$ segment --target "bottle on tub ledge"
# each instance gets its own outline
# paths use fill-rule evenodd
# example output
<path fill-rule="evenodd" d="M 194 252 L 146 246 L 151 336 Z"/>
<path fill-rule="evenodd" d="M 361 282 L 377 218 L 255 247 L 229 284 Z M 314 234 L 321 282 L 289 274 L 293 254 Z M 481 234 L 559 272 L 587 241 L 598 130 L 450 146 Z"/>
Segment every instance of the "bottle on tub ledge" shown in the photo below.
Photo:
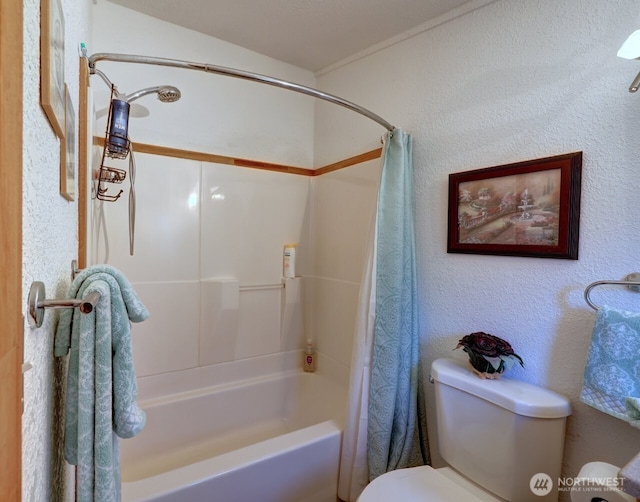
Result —
<path fill-rule="evenodd" d="M 305 372 L 315 372 L 316 366 L 316 357 L 314 347 L 311 339 L 307 339 L 303 362 L 303 368 Z"/>
<path fill-rule="evenodd" d="M 295 272 L 296 250 L 298 243 L 294 243 L 292 244 L 285 244 L 284 248 L 283 263 L 283 276 L 286 278 L 295 278 Z"/>

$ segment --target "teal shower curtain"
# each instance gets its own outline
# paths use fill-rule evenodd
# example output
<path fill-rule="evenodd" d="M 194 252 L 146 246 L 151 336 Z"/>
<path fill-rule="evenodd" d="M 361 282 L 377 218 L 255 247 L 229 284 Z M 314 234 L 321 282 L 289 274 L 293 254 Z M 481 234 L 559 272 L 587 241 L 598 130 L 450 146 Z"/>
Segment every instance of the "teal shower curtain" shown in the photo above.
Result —
<path fill-rule="evenodd" d="M 390 470 L 429 463 L 423 390 L 420 370 L 414 216 L 415 212 L 411 136 L 397 129 L 392 132 L 385 145 L 377 214 L 376 292 L 375 322 L 369 399 L 367 441 L 367 455 L 370 481 Z"/>

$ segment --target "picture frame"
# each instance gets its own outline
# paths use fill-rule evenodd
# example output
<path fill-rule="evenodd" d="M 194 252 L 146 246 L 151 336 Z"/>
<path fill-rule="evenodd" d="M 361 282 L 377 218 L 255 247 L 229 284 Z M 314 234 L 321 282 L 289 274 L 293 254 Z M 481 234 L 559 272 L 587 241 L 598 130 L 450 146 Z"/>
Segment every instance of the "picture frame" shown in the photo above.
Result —
<path fill-rule="evenodd" d="M 77 156 L 77 138 L 75 130 L 75 112 L 68 87 L 65 83 L 65 132 L 61 142 L 60 169 L 60 192 L 63 197 L 70 201 L 75 200 L 75 187 Z"/>
<path fill-rule="evenodd" d="M 60 0 L 41 0 L 41 23 L 40 48 L 41 52 L 40 73 L 41 105 L 51 125 L 58 137 L 63 138 L 65 123 L 65 87 L 64 64 L 64 16 Z"/>
<path fill-rule="evenodd" d="M 463 172 L 449 174 L 448 231 L 447 253 L 476 254 L 567 259 L 578 260 L 579 223 L 582 165 L 582 151 L 555 156 Z"/>

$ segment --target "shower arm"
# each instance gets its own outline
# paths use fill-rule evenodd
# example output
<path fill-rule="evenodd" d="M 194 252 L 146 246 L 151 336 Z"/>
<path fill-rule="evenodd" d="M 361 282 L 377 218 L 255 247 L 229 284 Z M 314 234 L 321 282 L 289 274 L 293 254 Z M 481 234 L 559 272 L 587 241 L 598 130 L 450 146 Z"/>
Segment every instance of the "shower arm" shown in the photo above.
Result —
<path fill-rule="evenodd" d="M 90 72 L 101 76 L 105 75 L 94 67 L 98 61 L 105 61 L 146 64 L 195 70 L 249 80 L 286 89 L 295 92 L 304 94 L 339 105 L 362 115 L 376 122 L 392 133 L 395 127 L 376 114 L 362 107 L 344 99 L 306 86 L 268 76 L 242 70 L 210 64 L 146 56 L 109 53 L 97 53 L 88 57 Z"/>
<path fill-rule="evenodd" d="M 95 74 L 101 77 L 101 78 L 110 89 L 112 89 L 115 87 L 114 85 L 106 75 L 101 71 L 97 69 L 93 68 L 91 71 L 92 74 Z"/>

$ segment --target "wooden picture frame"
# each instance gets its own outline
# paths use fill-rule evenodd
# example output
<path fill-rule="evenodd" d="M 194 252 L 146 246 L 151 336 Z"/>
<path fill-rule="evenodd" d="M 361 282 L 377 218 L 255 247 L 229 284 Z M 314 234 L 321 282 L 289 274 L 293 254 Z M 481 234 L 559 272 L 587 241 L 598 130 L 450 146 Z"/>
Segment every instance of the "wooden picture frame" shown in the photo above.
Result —
<path fill-rule="evenodd" d="M 448 237 L 447 253 L 462 253 L 549 258 L 578 259 L 579 221 L 581 186 L 582 151 L 567 154 L 464 172 L 449 175 Z"/>
<path fill-rule="evenodd" d="M 58 136 L 62 139 L 64 135 L 65 119 L 65 89 L 64 66 L 64 16 L 60 0 L 41 0 L 41 21 L 40 48 L 41 52 L 40 73 L 41 105 L 52 127 Z"/>
<path fill-rule="evenodd" d="M 61 142 L 60 169 L 60 192 L 63 197 L 70 201 L 75 200 L 75 187 L 77 156 L 77 139 L 75 129 L 75 112 L 68 87 L 65 83 L 65 132 Z"/>

